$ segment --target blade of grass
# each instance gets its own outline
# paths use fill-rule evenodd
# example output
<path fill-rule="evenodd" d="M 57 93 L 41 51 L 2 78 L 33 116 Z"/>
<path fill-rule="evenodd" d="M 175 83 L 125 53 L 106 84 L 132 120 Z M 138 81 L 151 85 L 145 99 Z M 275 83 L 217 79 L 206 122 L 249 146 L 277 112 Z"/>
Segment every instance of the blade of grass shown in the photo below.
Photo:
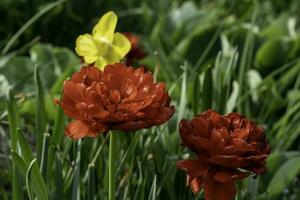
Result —
<path fill-rule="evenodd" d="M 46 178 L 47 171 L 48 155 L 48 150 L 49 146 L 50 134 L 46 133 L 44 133 L 43 142 L 42 150 L 42 154 L 41 158 L 40 167 L 42 175 L 44 178 L 45 180 Z"/>
<path fill-rule="evenodd" d="M 20 124 L 20 119 L 13 93 L 10 89 L 8 91 L 6 104 L 7 106 L 8 115 L 9 127 L 10 136 L 11 144 L 11 149 L 15 151 L 17 151 L 17 129 L 19 128 Z"/>
<path fill-rule="evenodd" d="M 116 168 L 116 156 L 117 134 L 119 133 L 111 131 L 110 134 L 109 154 L 109 171 L 108 169 L 109 177 L 109 200 L 115 200 L 116 178 L 116 172 L 115 174 Z"/>
<path fill-rule="evenodd" d="M 180 104 L 179 102 L 178 114 L 177 123 L 178 125 L 180 121 L 184 116 L 185 111 L 187 102 L 187 73 L 187 69 L 188 67 L 186 61 L 183 66 L 183 77 L 181 85 Z"/>
<path fill-rule="evenodd" d="M 135 134 L 135 135 L 132 139 L 132 140 L 123 157 L 116 172 L 117 175 L 121 173 L 121 171 L 124 165 L 128 160 L 132 154 L 137 145 L 140 140 L 139 141 L 141 134 Z"/>
<path fill-rule="evenodd" d="M 53 134 L 51 138 L 51 144 L 55 146 L 59 145 L 60 144 L 62 139 L 64 135 L 65 122 L 65 118 L 66 118 L 64 114 L 63 109 L 59 106 L 58 105 L 55 119 L 53 131 Z"/>
<path fill-rule="evenodd" d="M 104 145 L 107 141 L 109 137 L 109 133 L 108 135 L 107 133 L 101 144 L 97 150 L 91 162 L 90 163 L 90 164 L 95 165 L 96 162 L 99 156 L 103 149 Z M 83 183 L 87 183 L 86 182 L 88 178 L 88 171 L 87 171 L 83 179 Z"/>
<path fill-rule="evenodd" d="M 36 161 L 32 163 L 32 173 L 31 171 L 32 179 L 31 186 L 32 184 L 32 190 L 37 198 L 38 199 L 48 200 L 48 190 L 44 180 L 41 173 L 39 169 L 39 167 Z M 36 160 L 35 158 L 34 160 Z"/>
<path fill-rule="evenodd" d="M 35 159 L 31 161 L 27 170 L 26 175 L 26 185 L 28 196 L 30 200 L 34 200 L 34 196 L 33 192 L 31 188 L 31 175 L 32 177 L 31 173 L 33 166 L 36 161 L 36 159 Z"/>
<path fill-rule="evenodd" d="M 56 154 L 55 171 L 55 184 L 54 199 L 58 199 L 62 197 L 63 196 L 64 186 L 63 172 L 63 168 L 62 164 L 61 159 L 60 159 L 58 154 Z"/>
<path fill-rule="evenodd" d="M 24 160 L 27 165 L 33 160 L 33 155 L 31 150 L 30 147 L 26 141 L 26 140 L 23 134 L 19 128 L 18 131 L 18 141 L 20 146 L 21 154 L 20 154 Z"/>
<path fill-rule="evenodd" d="M 89 200 L 93 200 L 95 196 L 95 171 L 94 164 L 89 164 L 88 169 L 88 195 L 87 199 Z"/>
<path fill-rule="evenodd" d="M 36 162 L 34 162 L 32 168 L 33 166 L 32 173 L 32 190 L 37 197 L 39 199 L 43 199 L 47 200 L 48 198 L 48 191 L 44 180 L 42 175 Z M 28 167 L 33 160 L 33 155 L 31 150 L 24 136 L 20 130 L 18 130 L 18 141 L 20 145 L 20 151 L 22 156 L 22 160 L 24 160 L 26 166 Z"/>
<path fill-rule="evenodd" d="M 287 161 L 277 170 L 275 174 L 272 178 L 269 184 L 267 189 L 268 193 L 272 199 L 275 199 L 277 195 L 278 196 L 280 195 L 281 191 L 283 191 L 297 175 L 299 173 L 300 169 L 300 157 L 293 157 Z"/>
<path fill-rule="evenodd" d="M 157 179 L 157 175 L 155 175 L 154 178 L 151 188 L 148 200 L 155 200 L 156 198 L 156 193 Z"/>
<path fill-rule="evenodd" d="M 142 164 L 138 163 L 139 175 L 138 186 L 135 193 L 134 198 L 134 200 L 145 199 L 140 197 L 143 197 L 143 184 L 145 180 L 143 176 L 142 169 L 141 170 L 141 165 Z"/>
<path fill-rule="evenodd" d="M 220 25 L 219 25 L 217 30 L 210 41 L 208 45 L 197 61 L 194 68 L 192 68 L 196 71 L 200 72 L 201 68 L 201 67 L 203 64 L 207 56 L 212 49 L 212 48 L 217 41 L 218 38 L 221 32 L 222 28 L 222 24 Z"/>
<path fill-rule="evenodd" d="M 202 89 L 200 95 L 206 98 L 201 98 L 202 102 L 202 109 L 206 110 L 210 108 L 212 108 L 213 92 L 213 84 L 212 71 L 212 67 L 208 67 L 205 72 L 204 77 Z"/>
<path fill-rule="evenodd" d="M 72 196 L 72 200 L 79 200 L 80 198 L 80 173 L 81 157 L 81 149 L 82 141 L 80 140 L 78 141 L 77 150 L 77 155 L 75 165 L 74 176 L 73 181 Z"/>
<path fill-rule="evenodd" d="M 247 71 L 250 67 L 252 58 L 254 43 L 254 34 L 252 30 L 250 29 L 246 35 L 245 44 L 243 48 L 242 55 L 241 55 L 239 68 L 240 68 L 238 75 L 238 82 L 240 86 L 240 90 L 239 94 L 240 98 L 242 95 L 246 90 L 246 77 L 245 79 Z M 240 103 L 238 107 L 238 111 L 247 115 L 248 116 L 249 116 L 247 112 L 247 100 L 246 98 L 244 103 Z M 254 26 L 256 20 L 257 14 L 257 6 L 255 6 L 251 21 L 251 26 Z"/>
<path fill-rule="evenodd" d="M 75 67 L 70 67 L 68 68 L 61 74 L 53 85 L 51 89 L 51 94 L 53 95 L 61 93 L 62 91 L 64 81 L 69 77 L 75 72 Z"/>
<path fill-rule="evenodd" d="M 226 113 L 229 113 L 233 111 L 236 105 L 237 99 L 238 99 L 239 89 L 239 85 L 237 81 L 234 81 L 233 84 L 233 90 L 226 104 Z"/>
<path fill-rule="evenodd" d="M 47 121 L 47 116 L 45 106 L 44 92 L 40 76 L 38 67 L 36 65 L 34 72 L 35 91 L 36 107 L 36 134 L 37 154 L 37 159 L 40 164 L 42 152 L 43 139 L 43 136 L 45 132 Z"/>
<path fill-rule="evenodd" d="M 11 148 L 12 152 L 19 152 L 17 138 L 18 132 L 17 130 L 20 125 L 20 120 L 19 115 L 13 93 L 12 92 L 10 88 L 8 91 L 6 102 L 9 126 L 10 137 L 11 143 Z M 12 199 L 15 200 L 22 200 L 23 196 L 22 181 L 20 177 L 21 172 L 20 171 L 17 167 L 18 166 L 16 162 L 12 162 Z"/>
<path fill-rule="evenodd" d="M 12 150 L 11 152 L 13 161 L 15 165 L 16 166 L 24 177 L 26 174 L 27 166 L 23 158 L 20 157 L 16 152 Z"/>

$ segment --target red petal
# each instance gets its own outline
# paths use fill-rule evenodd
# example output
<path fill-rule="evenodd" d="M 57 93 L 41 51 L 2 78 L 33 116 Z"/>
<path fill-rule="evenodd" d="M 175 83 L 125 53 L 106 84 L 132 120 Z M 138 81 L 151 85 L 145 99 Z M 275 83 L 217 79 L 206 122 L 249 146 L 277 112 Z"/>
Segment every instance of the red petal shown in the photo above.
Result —
<path fill-rule="evenodd" d="M 193 128 L 198 136 L 207 138 L 209 137 L 208 130 L 208 125 L 206 121 L 202 118 L 201 117 L 197 117 L 191 120 L 191 124 Z"/>
<path fill-rule="evenodd" d="M 186 171 L 186 172 L 191 178 L 205 176 L 207 173 L 208 169 L 208 165 L 207 165 L 203 163 L 198 160 L 182 160 L 176 163 L 178 164 L 176 165 L 178 169 L 182 169 Z"/>
<path fill-rule="evenodd" d="M 77 120 L 68 124 L 65 129 L 65 134 L 75 140 L 77 140 L 84 137 L 90 132 L 89 127 L 85 124 L 78 120 Z"/>
<path fill-rule="evenodd" d="M 211 157 L 206 161 L 212 164 L 216 164 L 224 167 L 235 168 L 244 167 L 248 166 L 249 162 L 241 157 L 234 155 L 216 155 Z"/>
<path fill-rule="evenodd" d="M 74 102 L 81 102 L 83 101 L 84 91 L 85 93 L 85 88 L 84 86 L 80 84 L 76 84 L 70 81 L 65 81 L 64 86 L 64 93 Z"/>
<path fill-rule="evenodd" d="M 233 171 L 225 170 L 221 171 L 217 171 L 214 176 L 214 179 L 219 182 L 223 182 L 221 183 L 227 182 L 234 181 L 234 180 L 246 178 L 248 175 L 249 177 L 249 173 L 241 172 L 237 170 L 231 170 Z"/>
<path fill-rule="evenodd" d="M 190 180 L 190 184 L 189 184 L 193 192 L 193 193 L 197 193 L 200 192 L 200 191 L 202 187 L 203 179 L 201 178 L 195 177 L 197 178 L 194 178 L 191 182 Z"/>
<path fill-rule="evenodd" d="M 143 127 L 144 127 L 143 124 L 143 122 L 142 121 L 136 122 L 132 121 L 128 121 L 117 125 L 115 125 L 111 127 L 115 130 L 119 130 L 127 132 L 134 131 L 139 129 Z"/>

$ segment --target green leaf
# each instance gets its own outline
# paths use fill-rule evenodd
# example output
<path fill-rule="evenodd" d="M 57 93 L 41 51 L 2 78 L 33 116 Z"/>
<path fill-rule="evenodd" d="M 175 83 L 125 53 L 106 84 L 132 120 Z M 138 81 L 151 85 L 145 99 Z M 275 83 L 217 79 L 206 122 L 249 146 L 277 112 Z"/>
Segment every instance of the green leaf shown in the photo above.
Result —
<path fill-rule="evenodd" d="M 153 180 L 149 196 L 148 200 L 156 200 L 157 198 L 156 199 L 157 184 L 157 176 L 155 175 Z"/>
<path fill-rule="evenodd" d="M 58 106 L 56 114 L 54 123 L 53 134 L 51 138 L 51 144 L 55 146 L 60 144 L 62 139 L 64 135 L 65 122 L 66 118 L 64 114 L 63 109 L 62 110 L 61 106 Z"/>
<path fill-rule="evenodd" d="M 27 165 L 33 160 L 33 155 L 31 150 L 23 134 L 19 128 L 18 131 L 18 135 L 17 133 L 19 145 L 21 149 L 21 153 L 22 157 Z"/>
<path fill-rule="evenodd" d="M 9 125 L 9 129 L 11 142 L 11 149 L 15 151 L 16 151 L 17 147 L 17 129 L 19 128 L 20 124 L 20 119 L 13 93 L 9 88 L 7 95 L 7 100 L 6 100 L 8 116 Z"/>
<path fill-rule="evenodd" d="M 186 106 L 187 102 L 187 71 L 188 65 L 186 62 L 183 66 L 183 72 L 182 77 L 183 75 L 181 86 L 181 91 L 179 105 L 178 109 L 178 113 L 177 124 L 179 124 L 180 120 L 184 117 L 185 113 Z"/>
<path fill-rule="evenodd" d="M 27 187 L 28 196 L 30 200 L 34 200 L 34 197 L 33 192 L 31 188 L 31 177 L 32 177 L 31 173 L 33 166 L 36 161 L 36 159 L 35 159 L 31 161 L 27 170 L 26 175 L 26 189 Z"/>
<path fill-rule="evenodd" d="M 212 68 L 210 65 L 206 70 L 204 76 L 203 84 L 202 85 L 201 96 L 205 97 L 206 98 L 201 98 L 202 104 L 202 109 L 205 110 L 206 110 L 212 107 L 213 95 L 213 83 L 212 72 Z"/>
<path fill-rule="evenodd" d="M 245 87 L 247 86 L 245 77 L 247 72 L 251 66 L 252 64 L 253 50 L 254 46 L 255 34 L 252 29 L 249 28 L 248 31 L 245 41 L 245 44 L 243 48 L 242 54 L 240 58 L 238 80 L 240 86 L 239 93 L 239 98 L 241 98 L 242 94 L 249 88 Z M 246 115 L 248 115 L 247 111 L 247 101 L 244 102 L 239 104 L 238 109 L 238 111 L 245 114 Z M 255 26 L 254 25 L 256 18 L 257 13 L 256 10 L 255 10 L 252 16 L 251 26 Z"/>
<path fill-rule="evenodd" d="M 28 163 L 16 153 L 17 152 L 12 151 L 12 155 L 14 163 L 17 167 L 21 173 L 21 175 L 26 176 L 26 183 L 27 189 L 29 188 L 28 192 L 31 193 L 28 195 L 32 197 L 32 192 L 36 195 L 38 199 L 43 199 L 47 200 L 48 198 L 48 192 L 47 188 L 40 171 L 37 162 L 36 164 L 36 159 L 32 159 L 34 160 L 28 162 Z"/>
<path fill-rule="evenodd" d="M 44 133 L 43 141 L 42 152 L 40 167 L 42 175 L 43 175 L 44 179 L 46 179 L 47 171 L 48 158 L 49 146 L 50 134 L 48 133 Z"/>
<path fill-rule="evenodd" d="M 123 157 L 122 158 L 118 168 L 116 172 L 117 175 L 119 175 L 123 167 L 128 161 L 129 159 L 132 155 L 137 145 L 140 140 L 140 138 L 141 134 L 135 134 L 134 137 L 133 137 L 131 142 L 127 148 L 127 149 Z"/>
<path fill-rule="evenodd" d="M 58 154 L 56 154 L 55 159 L 55 187 L 54 198 L 57 199 L 61 198 L 63 196 L 64 186 L 63 172 L 63 168 L 61 159 L 60 159 Z"/>
<path fill-rule="evenodd" d="M 45 107 L 48 119 L 51 120 L 55 120 L 56 113 L 59 106 L 54 103 L 54 99 L 57 97 L 55 96 L 46 95 L 44 98 L 45 100 Z M 36 113 L 35 108 L 36 110 L 36 100 L 35 98 L 26 99 L 26 100 L 20 104 L 20 108 L 19 110 L 21 115 L 25 114 L 30 116 L 34 117 Z"/>
<path fill-rule="evenodd" d="M 81 157 L 81 148 L 82 142 L 80 139 L 78 142 L 77 148 L 77 152 L 75 166 L 73 181 L 72 194 L 72 200 L 79 200 L 80 198 L 80 175 Z"/>
<path fill-rule="evenodd" d="M 87 198 L 88 200 L 92 200 L 95 199 L 95 166 L 93 164 L 89 164 L 88 169 L 88 193 Z"/>
<path fill-rule="evenodd" d="M 46 130 L 47 119 L 47 115 L 45 105 L 44 92 L 43 87 L 40 76 L 38 67 L 35 67 L 34 75 L 35 85 L 35 89 L 36 109 L 36 133 L 37 153 L 37 157 L 39 162 L 41 159 L 42 150 L 43 136 Z"/>
<path fill-rule="evenodd" d="M 280 38 L 280 39 L 269 40 L 264 43 L 258 50 L 256 53 L 256 57 L 255 59 L 258 64 L 259 68 L 265 70 L 265 72 L 268 68 L 270 70 L 275 66 L 279 66 L 283 64 L 287 59 L 287 55 L 288 51 L 290 48 L 290 42 L 286 40 Z"/>
<path fill-rule="evenodd" d="M 22 174 L 23 175 L 25 176 L 26 174 L 27 166 L 23 158 L 20 157 L 16 152 L 12 150 L 11 152 L 13 160 L 14 163 Z"/>
<path fill-rule="evenodd" d="M 34 162 L 33 166 L 32 167 L 32 185 L 33 189 L 32 189 L 34 193 L 37 197 L 39 199 L 47 200 L 48 198 L 48 190 L 44 180 L 38 166 L 37 162 Z"/>
<path fill-rule="evenodd" d="M 0 98 L 4 97 L 8 92 L 9 84 L 5 76 L 1 74 L 0 75 Z"/>
<path fill-rule="evenodd" d="M 276 19 L 272 21 L 273 22 L 262 31 L 262 36 L 266 37 L 268 39 L 272 39 L 281 37 L 290 35 L 289 34 L 288 25 L 288 15 L 284 14 L 285 15 L 282 15 Z"/>
<path fill-rule="evenodd" d="M 250 92 L 252 99 L 253 102 L 258 102 L 259 98 L 259 85 L 260 87 L 263 81 L 263 80 L 261 76 L 258 71 L 254 70 L 249 70 L 247 73 L 248 84 L 250 88 Z"/>
<path fill-rule="evenodd" d="M 268 187 L 267 191 L 269 196 L 273 199 L 281 193 L 285 188 L 289 186 L 289 185 L 296 176 L 300 171 L 300 156 L 296 157 L 294 157 L 289 160 L 280 167 L 275 174 L 269 184 Z"/>
<path fill-rule="evenodd" d="M 138 183 L 138 187 L 137 188 L 133 199 L 136 200 L 144 199 L 143 192 L 145 185 L 146 180 L 143 176 L 142 171 L 140 164 L 141 163 L 138 163 L 139 175 Z"/>
<path fill-rule="evenodd" d="M 234 81 L 233 84 L 233 90 L 228 100 L 227 101 L 226 109 L 226 113 L 228 113 L 232 112 L 236 105 L 239 93 L 239 85 L 237 81 Z"/>
<path fill-rule="evenodd" d="M 57 79 L 51 89 L 51 93 L 54 94 L 58 94 L 62 92 L 63 84 L 66 79 L 72 75 L 75 70 L 74 67 L 75 66 L 71 67 L 70 67 L 65 70 Z"/>
<path fill-rule="evenodd" d="M 13 160 L 12 169 L 12 199 L 15 200 L 22 200 L 23 198 L 23 191 L 24 179 L 26 172 L 27 167 L 24 161 L 16 152 L 12 150 L 11 152 Z"/>

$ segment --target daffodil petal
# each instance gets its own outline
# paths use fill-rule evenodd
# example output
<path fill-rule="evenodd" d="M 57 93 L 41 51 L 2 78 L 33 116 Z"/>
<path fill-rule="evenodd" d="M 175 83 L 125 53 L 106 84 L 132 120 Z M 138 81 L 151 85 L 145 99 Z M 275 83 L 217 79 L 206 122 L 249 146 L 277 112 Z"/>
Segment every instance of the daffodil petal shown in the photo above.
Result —
<path fill-rule="evenodd" d="M 106 55 L 109 50 L 111 43 L 112 42 L 107 41 L 106 38 L 105 38 L 98 34 L 94 34 L 92 37 L 96 46 L 98 50 L 98 56 L 102 56 Z"/>
<path fill-rule="evenodd" d="M 76 45 L 75 50 L 78 55 L 83 56 L 96 56 L 98 52 L 95 42 L 93 40 L 91 35 L 89 34 L 84 34 L 79 36 L 76 41 Z"/>
<path fill-rule="evenodd" d="M 83 57 L 85 62 L 89 64 L 93 63 L 100 57 L 96 56 L 85 56 Z"/>
<path fill-rule="evenodd" d="M 120 58 L 118 59 L 121 59 L 130 51 L 131 47 L 130 41 L 122 34 L 117 32 L 114 35 L 112 46 L 113 46 L 114 52 L 118 54 Z"/>
<path fill-rule="evenodd" d="M 114 33 L 116 27 L 117 21 L 117 15 L 112 11 L 109 12 L 102 16 L 98 22 L 94 27 L 92 33 L 93 35 L 97 34 L 101 36 L 106 38 L 109 42 L 111 42 L 113 41 Z"/>
<path fill-rule="evenodd" d="M 113 64 L 119 62 L 122 58 L 115 50 L 112 46 L 109 52 L 105 57 L 105 58 L 109 64 Z"/>
<path fill-rule="evenodd" d="M 96 66 L 101 70 L 105 69 L 104 68 L 108 63 L 106 59 L 102 57 L 99 57 L 95 63 Z"/>

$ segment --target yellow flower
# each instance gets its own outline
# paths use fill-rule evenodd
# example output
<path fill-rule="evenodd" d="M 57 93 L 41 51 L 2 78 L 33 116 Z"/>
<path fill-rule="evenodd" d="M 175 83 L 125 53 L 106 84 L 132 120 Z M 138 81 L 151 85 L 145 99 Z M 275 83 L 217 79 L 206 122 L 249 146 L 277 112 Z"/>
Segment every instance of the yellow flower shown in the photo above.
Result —
<path fill-rule="evenodd" d="M 83 57 L 84 61 L 88 64 L 94 63 L 98 68 L 102 69 L 108 64 L 113 64 L 119 62 L 129 51 L 131 47 L 129 40 L 122 34 L 117 32 L 114 34 L 117 22 L 117 16 L 114 12 L 110 11 L 101 17 L 97 24 L 93 28 L 92 34 L 84 34 L 79 36 L 76 41 L 76 45 L 75 50 L 78 55 Z"/>

